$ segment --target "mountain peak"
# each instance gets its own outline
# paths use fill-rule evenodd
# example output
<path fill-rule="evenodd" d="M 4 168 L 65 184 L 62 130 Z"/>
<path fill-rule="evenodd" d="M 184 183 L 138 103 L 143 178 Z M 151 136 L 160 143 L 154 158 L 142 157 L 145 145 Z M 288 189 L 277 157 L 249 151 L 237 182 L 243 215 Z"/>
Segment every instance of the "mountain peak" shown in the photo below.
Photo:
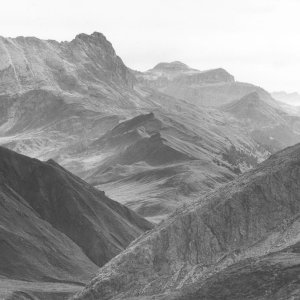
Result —
<path fill-rule="evenodd" d="M 157 64 L 153 69 L 154 70 L 160 70 L 173 71 L 190 70 L 191 68 L 185 64 L 179 61 L 174 61 L 172 62 L 162 62 Z"/>
<path fill-rule="evenodd" d="M 281 118 L 280 114 L 277 109 L 273 107 L 269 104 L 262 100 L 260 96 L 257 92 L 253 92 L 246 95 L 240 99 L 232 102 L 223 106 L 223 110 L 235 116 L 236 118 L 244 120 L 251 120 L 255 122 L 255 124 L 265 124 L 269 123 L 269 124 L 278 122 Z"/>
<path fill-rule="evenodd" d="M 108 44 L 112 49 L 112 44 L 108 41 L 104 34 L 95 31 L 91 34 L 90 35 L 85 33 L 81 33 L 77 35 L 76 34 L 75 40 L 81 40 L 85 42 L 97 42 L 103 44 Z"/>
<path fill-rule="evenodd" d="M 254 103 L 263 102 L 260 97 L 258 93 L 255 91 L 253 92 L 252 92 L 246 95 L 240 99 L 241 102 Z"/>
<path fill-rule="evenodd" d="M 48 89 L 60 91 L 75 91 L 81 93 L 85 93 L 90 88 L 97 90 L 101 93 L 105 90 L 103 87 L 103 82 L 113 82 L 132 88 L 135 80 L 123 62 L 117 55 L 112 45 L 102 33 L 95 32 L 89 35 L 84 33 L 79 34 L 70 42 L 58 42 L 50 40 L 42 40 L 33 37 L 27 38 L 19 37 L 15 39 L 6 38 L 0 38 L 0 68 L 1 72 L 0 93 L 15 93 L 24 92 L 34 89 Z"/>

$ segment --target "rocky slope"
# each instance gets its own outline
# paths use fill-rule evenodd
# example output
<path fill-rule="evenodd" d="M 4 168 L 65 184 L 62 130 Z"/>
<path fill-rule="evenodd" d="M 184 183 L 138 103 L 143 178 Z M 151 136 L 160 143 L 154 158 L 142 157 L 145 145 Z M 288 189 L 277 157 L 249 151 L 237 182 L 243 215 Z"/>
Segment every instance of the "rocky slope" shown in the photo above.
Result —
<path fill-rule="evenodd" d="M 99 273 L 82 292 L 73 299 L 189 299 L 221 299 L 288 299 L 299 292 L 299 281 L 298 276 L 300 259 L 299 252 L 299 225 L 300 201 L 299 197 L 300 159 L 300 143 L 273 155 L 255 169 L 241 175 L 237 179 L 197 200 L 192 204 L 181 208 L 162 224 L 133 242 L 127 249 L 100 269 Z"/>
<path fill-rule="evenodd" d="M 125 207 L 105 196 L 104 192 L 98 190 L 67 171 L 53 161 L 42 162 L 16 153 L 4 148 L 0 147 L 0 196 L 1 200 L 0 237 L 1 242 L 0 249 L 0 276 L 8 279 L 34 281 L 53 281 L 82 283 L 89 279 L 97 271 L 97 266 L 101 266 L 125 248 L 129 243 L 143 232 L 152 228 L 151 224 Z"/>
<path fill-rule="evenodd" d="M 175 61 L 170 63 L 160 63 L 152 69 L 145 72 L 134 72 L 135 75 L 138 81 L 141 85 L 153 88 L 173 97 L 186 100 L 187 101 L 194 104 L 203 106 L 220 106 L 242 97 L 252 92 L 257 92 L 266 101 L 273 102 L 271 95 L 261 88 L 254 85 L 235 81 L 234 77 L 225 70 L 221 68 L 209 70 L 201 71 L 191 68 L 180 62 Z"/>

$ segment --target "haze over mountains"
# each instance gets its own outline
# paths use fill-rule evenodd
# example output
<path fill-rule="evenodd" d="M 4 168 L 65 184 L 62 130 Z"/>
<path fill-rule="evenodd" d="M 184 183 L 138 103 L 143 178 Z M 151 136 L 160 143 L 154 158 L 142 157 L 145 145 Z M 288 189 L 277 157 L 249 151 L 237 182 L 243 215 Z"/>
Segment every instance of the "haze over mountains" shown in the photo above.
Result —
<path fill-rule="evenodd" d="M 191 68 L 179 62 L 162 63 L 145 73 L 130 71 L 116 54 L 112 46 L 102 34 L 96 32 L 91 35 L 79 34 L 70 42 L 45 41 L 34 38 L 1 38 L 1 106 L 0 143 L 20 153 L 42 159 L 53 158 L 73 172 L 94 185 L 106 190 L 108 194 L 154 221 L 160 221 L 179 204 L 209 190 L 222 183 L 230 180 L 240 172 L 250 168 L 266 158 L 271 153 L 299 141 L 298 126 L 298 116 L 279 117 L 277 112 L 278 120 L 266 123 L 264 128 L 251 128 L 239 117 L 229 112 L 230 118 L 224 113 L 223 104 L 240 99 L 252 92 L 256 92 L 263 105 L 269 105 L 271 110 L 282 109 L 266 91 L 251 84 L 236 82 L 233 76 L 223 69 L 200 71 Z M 126 131 L 117 131 L 118 125 L 133 119 Z M 204 104 L 222 107 L 221 111 L 214 108 L 203 108 Z M 132 147 L 137 152 L 130 158 Z M 139 116 L 140 120 L 135 126 L 135 118 Z M 148 153 L 143 153 L 147 147 Z"/>
<path fill-rule="evenodd" d="M 257 267 L 266 262 L 273 266 L 273 257 L 259 258 L 270 252 L 276 252 L 274 260 L 282 258 L 279 253 L 270 249 L 268 239 L 283 237 L 274 228 L 296 216 L 298 199 L 295 191 L 288 192 L 290 207 L 296 208 L 270 217 L 270 223 L 259 230 L 259 220 L 250 221 L 258 200 L 253 203 L 249 200 L 249 189 L 258 185 L 256 177 L 262 179 L 268 202 L 259 216 L 262 220 L 271 207 L 280 210 L 285 204 L 271 203 L 276 193 L 286 199 L 286 191 L 278 190 L 266 178 L 273 178 L 273 166 L 279 172 L 297 172 L 297 168 L 286 171 L 279 160 L 270 159 L 252 172 L 241 175 L 246 171 L 255 167 L 277 151 L 300 142 L 300 115 L 298 111 L 277 101 L 263 88 L 247 83 L 238 82 L 231 74 L 222 68 L 199 71 L 180 62 L 162 63 L 145 72 L 130 70 L 123 62 L 103 34 L 96 32 L 90 35 L 80 33 L 71 42 L 59 42 L 32 37 L 0 38 L 0 145 L 31 158 L 0 148 L 1 193 L 4 207 L 2 224 L 4 245 L 0 250 L 8 264 L 2 266 L 1 276 L 8 280 L 30 280 L 34 282 L 64 281 L 75 285 L 63 289 L 77 291 L 79 286 L 96 274 L 96 270 L 126 248 L 132 240 L 153 227 L 153 223 L 163 223 L 131 245 L 128 249 L 101 270 L 100 274 L 79 298 L 86 299 L 107 299 L 164 293 L 184 286 L 193 282 L 193 271 L 205 291 L 211 291 L 218 280 L 233 280 L 231 276 L 239 276 L 239 264 L 226 269 L 231 264 L 240 262 L 248 271 L 248 257 L 258 256 Z M 282 159 L 296 163 L 298 147 L 282 152 Z M 248 203 L 240 218 L 225 205 L 235 202 L 233 209 L 244 205 L 239 202 L 245 198 Z M 204 293 L 201 289 L 188 288 L 193 298 Z M 143 276 L 138 272 L 139 268 L 131 258 L 145 266 Z M 256 250 L 251 248 L 260 238 L 266 239 Z M 203 242 L 203 249 L 199 250 L 192 240 Z M 26 242 L 13 234 L 20 231 Z M 233 229 L 242 222 L 240 234 Z M 262 200 L 263 196 L 258 190 L 255 197 Z M 216 275 L 215 264 L 223 273 Z M 288 247 L 287 255 L 297 250 Z M 175 297 L 185 297 L 185 290 Z M 144 249 L 147 256 L 138 254 Z M 208 226 L 207 230 L 202 228 L 203 222 Z M 207 267 L 199 260 L 207 260 Z M 132 281 L 132 288 L 124 289 Z M 151 279 L 153 285 L 144 285 Z M 214 205 L 222 209 L 217 213 Z M 216 233 L 222 226 L 224 232 Z M 284 247 L 291 242 L 288 237 Z M 173 261 L 165 258 L 168 253 Z M 135 275 L 123 274 L 128 271 Z M 225 199 L 219 195 L 224 192 Z"/>
<path fill-rule="evenodd" d="M 283 91 L 279 92 L 273 92 L 272 95 L 276 100 L 280 101 L 293 106 L 300 106 L 300 95 L 296 92 L 292 93 L 288 93 Z"/>

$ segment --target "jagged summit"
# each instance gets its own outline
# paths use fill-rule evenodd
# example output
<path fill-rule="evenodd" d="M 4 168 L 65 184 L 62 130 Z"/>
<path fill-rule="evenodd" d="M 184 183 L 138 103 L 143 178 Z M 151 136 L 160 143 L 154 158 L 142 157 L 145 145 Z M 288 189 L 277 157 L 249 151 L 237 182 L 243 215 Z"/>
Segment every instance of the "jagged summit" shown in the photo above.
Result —
<path fill-rule="evenodd" d="M 78 38 L 83 39 L 92 38 L 101 40 L 105 39 L 107 42 L 107 40 L 104 34 L 96 31 L 91 34 L 81 33 L 77 35 L 76 35 L 75 39 Z"/>
<path fill-rule="evenodd" d="M 60 42 L 49 40 L 43 40 L 31 37 L 5 38 L 0 38 L 0 94 L 15 93 L 21 93 L 33 89 L 49 89 L 61 92 L 68 92 L 86 94 L 90 91 L 95 91 L 100 94 L 107 93 L 111 96 L 117 94 L 113 91 L 117 89 L 117 85 L 128 88 L 132 88 L 135 78 L 117 55 L 112 45 L 102 33 L 95 32 L 90 35 L 82 33 L 78 35 L 70 42 Z M 110 89 L 106 87 L 113 85 Z"/>
<path fill-rule="evenodd" d="M 75 36 L 77 37 L 71 41 L 81 40 L 85 42 L 92 42 L 102 44 L 110 47 L 114 51 L 113 47 L 110 41 L 108 41 L 104 34 L 95 31 L 91 34 L 81 33 Z"/>

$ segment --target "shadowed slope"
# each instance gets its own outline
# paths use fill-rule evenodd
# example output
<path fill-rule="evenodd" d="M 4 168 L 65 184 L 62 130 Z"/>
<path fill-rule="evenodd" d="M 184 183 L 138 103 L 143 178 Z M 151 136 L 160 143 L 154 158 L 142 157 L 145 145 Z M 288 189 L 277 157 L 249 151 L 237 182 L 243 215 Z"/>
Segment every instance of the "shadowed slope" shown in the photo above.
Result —
<path fill-rule="evenodd" d="M 0 167 L 2 178 L 2 182 L 16 193 L 18 193 L 34 211 L 40 218 L 50 223 L 53 227 L 66 235 L 82 248 L 86 255 L 96 264 L 101 266 L 111 258 L 122 250 L 134 239 L 144 231 L 152 228 L 151 224 L 120 204 L 106 197 L 104 193 L 92 187 L 83 181 L 62 168 L 53 161 L 49 161 L 46 163 L 17 154 L 4 148 L 0 148 Z"/>
<path fill-rule="evenodd" d="M 38 214 L 29 206 L 27 202 L 10 187 L 6 184 L 4 178 L 0 178 L 0 203 L 1 207 L 0 232 L 0 275 L 9 278 L 24 280 L 58 281 L 67 282 L 84 282 L 91 278 L 97 270 L 97 266 L 91 262 L 77 245 L 63 233 L 57 230 L 48 223 L 40 218 Z"/>

